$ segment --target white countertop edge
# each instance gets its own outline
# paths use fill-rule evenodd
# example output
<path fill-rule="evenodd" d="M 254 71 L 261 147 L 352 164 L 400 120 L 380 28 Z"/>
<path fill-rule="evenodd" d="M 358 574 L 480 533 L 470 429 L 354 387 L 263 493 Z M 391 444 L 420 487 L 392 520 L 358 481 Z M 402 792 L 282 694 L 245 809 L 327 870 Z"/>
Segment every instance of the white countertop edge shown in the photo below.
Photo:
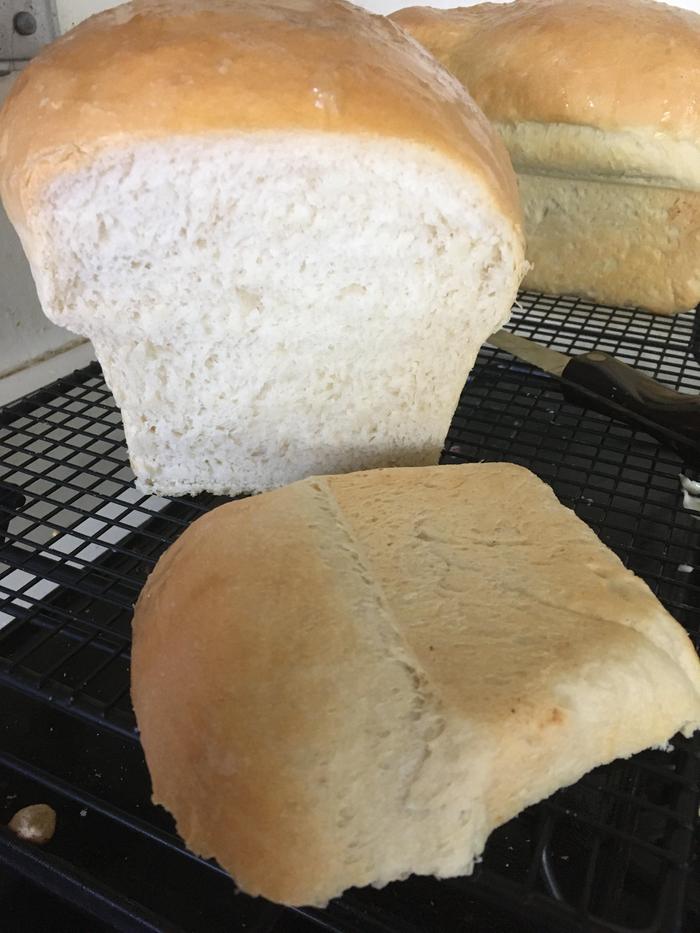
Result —
<path fill-rule="evenodd" d="M 0 377 L 0 405 L 5 405 L 70 373 L 75 370 L 85 366 L 96 359 L 92 343 L 86 342 L 77 346 L 57 353 L 49 358 L 29 365 L 25 368 L 4 377 Z"/>

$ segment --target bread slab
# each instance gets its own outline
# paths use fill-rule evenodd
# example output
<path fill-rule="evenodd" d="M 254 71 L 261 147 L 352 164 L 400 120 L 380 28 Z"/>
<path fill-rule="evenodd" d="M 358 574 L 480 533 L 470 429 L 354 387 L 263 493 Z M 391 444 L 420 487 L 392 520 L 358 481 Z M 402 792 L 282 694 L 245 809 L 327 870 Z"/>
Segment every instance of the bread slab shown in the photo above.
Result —
<path fill-rule="evenodd" d="M 640 306 L 663 315 L 690 309 L 700 298 L 700 15 L 650 0 L 517 0 L 507 4 L 482 4 L 465 9 L 435 10 L 425 7 L 408 8 L 392 15 L 463 82 L 503 137 L 518 174 L 524 210 L 530 269 L 524 285 L 543 292 L 579 294 L 612 305 Z"/>
<path fill-rule="evenodd" d="M 507 318 L 525 267 L 516 179 L 500 139 L 457 81 L 393 23 L 339 0 L 138 0 L 89 19 L 41 53 L 20 76 L 0 115 L 0 192 L 29 257 L 43 308 L 52 320 L 90 338 L 121 412 L 136 484 L 145 491 L 169 495 L 261 491 L 316 473 L 437 462 L 455 405 L 480 346 Z"/>
<path fill-rule="evenodd" d="M 242 889 L 283 903 L 322 905 L 351 885 L 385 884 L 413 873 L 450 877 L 471 872 L 491 830 L 601 763 L 664 743 L 679 730 L 689 735 L 700 723 L 700 663 L 686 634 L 641 582 L 531 472 L 506 463 L 374 471 L 310 479 L 270 493 L 222 506 L 195 522 L 159 561 L 135 608 L 131 691 L 156 801 L 170 809 L 189 848 L 224 865 Z"/>
<path fill-rule="evenodd" d="M 587 179 L 576 179 L 523 173 L 519 177 L 527 234 L 527 255 L 532 267 L 524 283 L 527 288 L 555 295 L 580 295 L 613 307 L 638 306 L 663 314 L 692 308 L 700 299 L 700 191 L 693 191 Z"/>

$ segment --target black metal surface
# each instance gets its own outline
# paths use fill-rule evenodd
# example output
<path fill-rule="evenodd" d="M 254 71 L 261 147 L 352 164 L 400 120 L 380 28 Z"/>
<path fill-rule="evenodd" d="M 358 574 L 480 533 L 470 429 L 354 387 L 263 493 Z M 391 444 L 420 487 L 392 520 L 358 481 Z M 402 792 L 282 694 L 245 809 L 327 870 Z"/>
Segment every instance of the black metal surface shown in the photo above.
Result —
<path fill-rule="evenodd" d="M 127 930 L 282 931 L 336 930 L 345 933 L 462 933 L 584 933 L 688 933 L 700 928 L 700 895 L 694 879 L 694 832 L 700 798 L 700 743 L 676 738 L 672 752 L 651 751 L 597 770 L 495 832 L 473 878 L 442 882 L 417 878 L 379 890 L 352 891 L 323 911 L 289 911 L 239 894 L 223 871 L 186 853 L 168 815 L 149 803 L 149 785 L 128 696 L 130 607 L 157 556 L 195 517 L 223 500 L 212 497 L 168 501 L 138 494 L 132 487 L 120 419 L 96 364 L 36 393 L 0 413 L 0 625 L 0 759 L 0 823 L 28 803 L 49 802 L 58 812 L 58 829 L 50 845 L 37 850 L 0 829 L 0 861 L 11 868 L 12 883 L 0 889 L 0 904 L 19 911 L 29 881 L 109 927 Z M 534 469 L 647 583 L 699 643 L 698 520 L 681 506 L 680 460 L 645 434 L 565 401 L 558 381 L 485 346 L 462 397 L 445 445 L 445 462 L 509 459 Z M 613 313 L 581 301 L 522 295 L 511 327 L 567 353 L 602 348 L 678 389 L 700 391 L 694 314 L 668 319 L 619 310 Z M 98 929 L 91 918 L 84 929 Z"/>

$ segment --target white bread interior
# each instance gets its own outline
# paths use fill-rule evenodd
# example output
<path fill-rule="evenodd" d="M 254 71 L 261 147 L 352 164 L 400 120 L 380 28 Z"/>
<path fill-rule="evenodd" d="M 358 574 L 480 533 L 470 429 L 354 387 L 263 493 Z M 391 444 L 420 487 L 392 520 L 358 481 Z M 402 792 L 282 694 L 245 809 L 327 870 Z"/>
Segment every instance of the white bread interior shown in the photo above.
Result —
<path fill-rule="evenodd" d="M 375 471 L 310 479 L 264 495 L 222 506 L 193 524 L 159 561 L 136 606 L 132 663 L 132 696 L 156 800 L 175 814 L 179 832 L 194 851 L 219 860 L 243 890 L 285 903 L 321 905 L 352 885 L 382 885 L 413 873 L 450 877 L 471 872 L 492 829 L 602 763 L 665 743 L 679 730 L 689 735 L 700 723 L 700 664 L 688 637 L 647 588 L 531 472 L 505 463 Z"/>
<path fill-rule="evenodd" d="M 96 157 L 88 166 L 51 181 L 24 237 L 45 312 L 54 320 L 91 338 L 122 414 L 132 466 L 141 489 L 175 495 L 204 491 L 233 494 L 268 489 L 316 473 L 333 473 L 377 466 L 436 463 L 458 398 L 480 345 L 508 318 L 522 267 L 522 249 L 512 224 L 495 208 L 482 184 L 440 154 L 404 142 L 329 134 L 260 132 L 243 137 L 142 142 Z"/>

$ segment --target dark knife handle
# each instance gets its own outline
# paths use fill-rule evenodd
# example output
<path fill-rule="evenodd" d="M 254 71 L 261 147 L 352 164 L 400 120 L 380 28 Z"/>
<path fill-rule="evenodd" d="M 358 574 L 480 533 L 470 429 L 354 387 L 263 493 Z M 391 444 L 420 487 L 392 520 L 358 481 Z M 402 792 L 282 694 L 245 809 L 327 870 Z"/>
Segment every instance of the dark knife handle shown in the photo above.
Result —
<path fill-rule="evenodd" d="M 564 393 L 566 399 L 634 424 L 675 449 L 686 459 L 692 462 L 700 462 L 700 396 L 679 393 L 657 382 L 645 374 L 601 351 L 592 352 L 572 357 L 562 373 Z"/>

